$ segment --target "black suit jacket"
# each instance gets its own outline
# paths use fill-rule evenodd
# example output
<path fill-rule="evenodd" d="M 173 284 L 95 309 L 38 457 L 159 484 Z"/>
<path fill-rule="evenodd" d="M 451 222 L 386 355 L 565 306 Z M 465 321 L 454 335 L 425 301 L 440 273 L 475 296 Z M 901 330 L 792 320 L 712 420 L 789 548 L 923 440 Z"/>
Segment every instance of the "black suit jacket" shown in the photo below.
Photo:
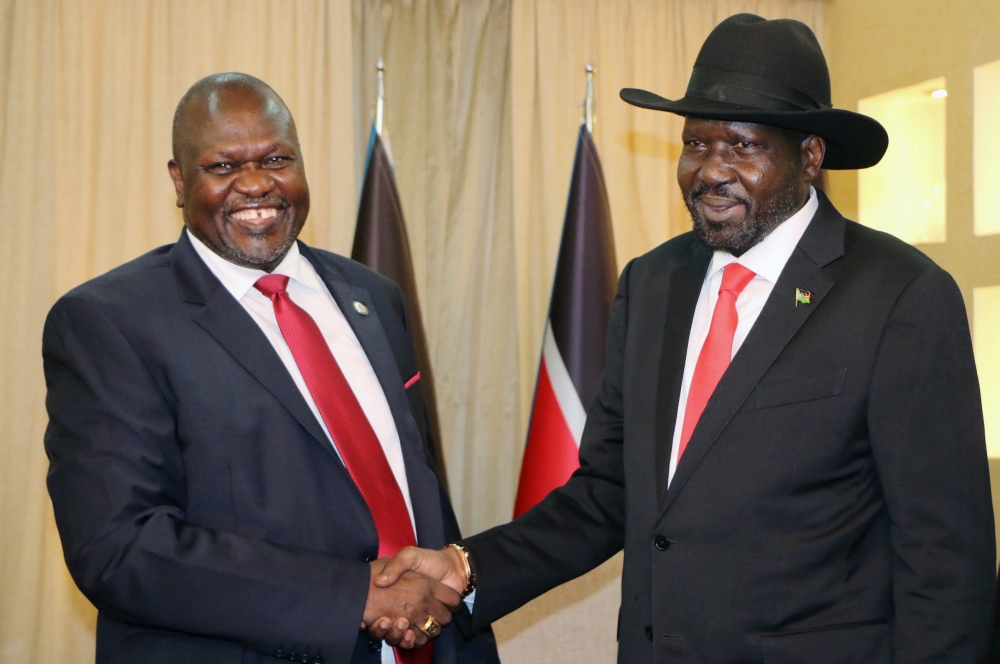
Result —
<path fill-rule="evenodd" d="M 198 257 L 186 235 L 175 245 L 162 247 L 75 289 L 56 302 L 44 326 L 43 352 L 50 423 L 44 440 L 50 461 L 48 484 L 69 570 L 82 591 L 98 607 L 97 662 L 264 662 L 294 655 L 299 661 L 376 664 L 380 654 L 358 630 L 368 591 L 370 560 L 378 553 L 377 533 L 370 511 L 290 376 L 259 327 Z M 418 385 L 404 390 L 404 382 L 417 372 L 403 297 L 397 285 L 354 261 L 299 245 L 325 283 L 359 339 L 383 388 L 399 433 L 420 545 L 438 547 L 459 537 L 457 522 L 428 455 L 426 415 Z M 436 642 L 435 663 L 496 661 L 495 646 L 489 631 L 467 640 L 451 625 Z M 370 315 L 360 315 L 351 304 L 357 300 L 367 305 Z"/>
<path fill-rule="evenodd" d="M 480 578 L 472 624 L 486 624 L 552 587 L 588 570 L 625 547 L 619 632 L 620 662 L 866 662 L 978 662 L 986 656 L 993 614 L 994 530 L 980 397 L 964 303 L 951 277 L 919 252 L 889 236 L 846 221 L 821 194 L 820 209 L 794 252 L 760 315 L 708 403 L 668 488 L 669 458 L 690 323 L 712 253 L 689 232 L 632 261 L 622 273 L 610 323 L 604 380 L 588 413 L 580 454 L 582 467 L 568 482 L 519 520 L 466 540 Z M 795 304 L 795 288 L 812 291 L 811 305 Z"/>

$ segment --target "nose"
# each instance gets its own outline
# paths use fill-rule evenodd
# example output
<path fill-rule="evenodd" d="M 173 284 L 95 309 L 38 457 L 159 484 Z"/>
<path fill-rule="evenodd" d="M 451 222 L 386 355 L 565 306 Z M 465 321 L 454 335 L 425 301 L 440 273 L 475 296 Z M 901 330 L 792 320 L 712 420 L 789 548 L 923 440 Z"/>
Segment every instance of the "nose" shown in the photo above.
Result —
<path fill-rule="evenodd" d="M 238 192 L 252 198 L 260 198 L 265 196 L 273 191 L 275 187 L 275 182 L 271 173 L 267 170 L 251 164 L 247 164 L 240 172 L 234 184 L 234 189 Z"/>
<path fill-rule="evenodd" d="M 711 186 L 733 182 L 735 175 L 728 158 L 728 151 L 723 147 L 714 146 L 709 149 L 705 155 L 699 171 L 699 177 L 702 181 Z"/>

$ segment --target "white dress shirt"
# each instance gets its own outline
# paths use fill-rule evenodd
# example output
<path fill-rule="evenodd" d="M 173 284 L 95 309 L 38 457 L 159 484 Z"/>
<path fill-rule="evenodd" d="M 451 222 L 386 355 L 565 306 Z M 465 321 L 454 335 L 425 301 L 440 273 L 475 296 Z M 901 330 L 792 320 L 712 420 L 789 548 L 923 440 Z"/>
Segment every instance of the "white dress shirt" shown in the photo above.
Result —
<path fill-rule="evenodd" d="M 677 459 L 689 391 L 695 367 L 703 345 L 707 337 L 722 281 L 724 267 L 736 261 L 756 274 L 739 296 L 736 304 L 738 320 L 731 353 L 734 357 L 756 321 L 781 273 L 819 207 L 815 189 L 810 188 L 809 199 L 801 209 L 781 224 L 759 243 L 738 258 L 725 251 L 716 251 L 709 266 L 697 303 L 690 330 L 671 451 L 668 482 L 672 481 L 677 465 Z"/>
<path fill-rule="evenodd" d="M 287 291 L 293 302 L 307 312 L 316 323 L 381 444 L 390 467 L 403 495 L 411 522 L 415 524 L 399 436 L 391 411 L 379 381 L 351 326 L 309 261 L 300 254 L 297 244 L 293 244 L 286 256 L 272 273 L 289 276 Z M 259 326 L 286 368 L 338 456 L 339 452 L 320 414 L 278 325 L 271 300 L 253 286 L 266 272 L 237 265 L 221 257 L 185 229 L 197 253 L 213 273 Z"/>

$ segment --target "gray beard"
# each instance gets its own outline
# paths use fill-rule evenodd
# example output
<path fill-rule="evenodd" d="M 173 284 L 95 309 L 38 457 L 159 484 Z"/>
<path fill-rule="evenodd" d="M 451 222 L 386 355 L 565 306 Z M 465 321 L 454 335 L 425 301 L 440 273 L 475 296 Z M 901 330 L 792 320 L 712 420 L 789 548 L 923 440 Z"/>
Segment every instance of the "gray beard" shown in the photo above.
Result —
<path fill-rule="evenodd" d="M 290 235 L 277 249 L 266 256 L 262 256 L 240 252 L 236 247 L 223 243 L 218 252 L 221 256 L 230 262 L 247 268 L 263 270 L 269 272 L 281 262 L 296 241 L 296 237 Z"/>
<path fill-rule="evenodd" d="M 702 187 L 692 193 L 689 197 L 685 197 L 685 203 L 693 220 L 693 229 L 697 237 L 712 249 L 724 251 L 738 257 L 759 243 L 776 228 L 796 212 L 796 206 L 792 189 L 778 199 L 776 204 L 763 208 L 756 207 L 750 199 L 732 195 L 726 184 L 714 187 Z M 695 204 L 701 197 L 709 193 L 739 201 L 746 211 L 741 219 L 733 223 L 722 223 L 709 221 L 698 210 Z"/>

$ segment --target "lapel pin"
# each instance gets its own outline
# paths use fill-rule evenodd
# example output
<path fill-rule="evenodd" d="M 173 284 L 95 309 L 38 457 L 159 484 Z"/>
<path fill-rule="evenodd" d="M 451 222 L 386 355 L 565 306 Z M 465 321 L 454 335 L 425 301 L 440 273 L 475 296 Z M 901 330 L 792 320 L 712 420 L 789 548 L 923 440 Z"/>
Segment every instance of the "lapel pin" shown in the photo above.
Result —
<path fill-rule="evenodd" d="M 353 301 L 353 307 L 359 314 L 364 315 L 368 315 L 369 311 L 368 307 L 363 303 L 359 301 Z"/>
<path fill-rule="evenodd" d="M 806 305 L 811 304 L 811 300 L 812 294 L 810 291 L 804 289 L 796 288 L 795 293 L 795 306 L 797 307 L 800 303 Z"/>

